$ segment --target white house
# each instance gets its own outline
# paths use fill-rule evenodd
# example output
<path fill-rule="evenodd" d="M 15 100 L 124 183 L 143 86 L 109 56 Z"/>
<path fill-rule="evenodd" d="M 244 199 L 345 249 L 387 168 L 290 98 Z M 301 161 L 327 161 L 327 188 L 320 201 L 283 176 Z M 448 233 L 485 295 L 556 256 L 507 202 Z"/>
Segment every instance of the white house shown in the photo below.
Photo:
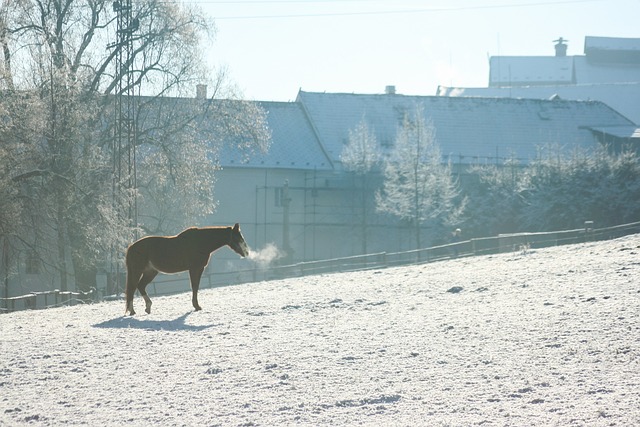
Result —
<path fill-rule="evenodd" d="M 229 224 L 240 221 L 246 238 L 253 247 L 259 249 L 270 243 L 287 250 L 288 258 L 282 262 L 297 262 L 360 254 L 362 237 L 360 199 L 362 189 L 353 175 L 343 170 L 340 155 L 351 130 L 364 118 L 376 135 L 380 150 L 384 153 L 393 146 L 396 134 L 405 114 L 413 112 L 419 106 L 434 126 L 444 161 L 452 163 L 454 173 L 460 173 L 470 164 L 501 164 L 510 159 L 525 164 L 543 154 L 540 150 L 551 148 L 570 151 L 576 147 L 592 148 L 601 143 L 610 143 L 610 135 L 621 135 L 617 143 L 637 143 L 640 134 L 625 135 L 638 128 L 635 124 L 602 102 L 534 99 L 408 96 L 391 93 L 368 95 L 362 94 L 316 93 L 300 91 L 295 103 L 260 103 L 268 112 L 268 122 L 274 136 L 270 153 L 246 159 L 237 151 L 228 147 L 221 157 L 221 169 L 216 186 L 219 209 L 211 219 L 213 224 Z M 376 213 L 373 205 L 374 189 L 368 187 L 367 252 L 412 250 L 411 227 Z M 228 262 L 235 268 L 248 263 L 235 260 L 229 251 Z M 372 182 L 380 181 L 379 171 L 373 171 Z"/>

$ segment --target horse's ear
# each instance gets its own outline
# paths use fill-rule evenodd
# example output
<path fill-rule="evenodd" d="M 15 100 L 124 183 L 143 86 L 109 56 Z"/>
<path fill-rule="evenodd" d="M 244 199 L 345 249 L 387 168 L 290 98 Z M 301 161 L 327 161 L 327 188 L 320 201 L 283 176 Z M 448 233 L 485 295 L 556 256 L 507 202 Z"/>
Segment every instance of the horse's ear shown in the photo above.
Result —
<path fill-rule="evenodd" d="M 240 227 L 238 223 L 236 223 L 233 228 L 234 233 L 235 232 L 238 232 Z"/>

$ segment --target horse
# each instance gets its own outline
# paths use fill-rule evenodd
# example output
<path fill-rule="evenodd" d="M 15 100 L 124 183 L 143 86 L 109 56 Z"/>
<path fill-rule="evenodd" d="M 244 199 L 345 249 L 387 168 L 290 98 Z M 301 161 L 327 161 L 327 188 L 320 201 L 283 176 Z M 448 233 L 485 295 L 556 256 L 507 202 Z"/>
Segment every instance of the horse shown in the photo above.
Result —
<path fill-rule="evenodd" d="M 224 246 L 228 246 L 240 256 L 245 258 L 249 253 L 249 249 L 240 231 L 239 223 L 231 227 L 191 227 L 174 236 L 150 236 L 139 239 L 130 245 L 126 252 L 127 279 L 126 286 L 126 305 L 125 314 L 134 315 L 133 300 L 136 288 L 145 301 L 147 314 L 151 313 L 151 300 L 147 294 L 146 287 L 156 276 L 159 272 L 171 274 L 189 270 L 192 293 L 192 304 L 196 311 L 201 310 L 197 297 L 201 276 L 213 252 Z"/>

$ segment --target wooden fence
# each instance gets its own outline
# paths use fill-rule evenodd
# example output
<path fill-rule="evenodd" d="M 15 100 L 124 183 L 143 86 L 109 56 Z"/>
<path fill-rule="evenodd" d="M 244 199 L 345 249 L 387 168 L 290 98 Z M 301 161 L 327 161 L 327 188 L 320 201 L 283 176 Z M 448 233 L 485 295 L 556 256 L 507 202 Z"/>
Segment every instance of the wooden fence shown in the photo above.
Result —
<path fill-rule="evenodd" d="M 399 252 L 383 252 L 363 255 L 297 263 L 289 265 L 273 266 L 267 269 L 255 269 L 224 273 L 211 273 L 208 278 L 211 287 L 242 283 L 338 272 L 347 272 L 426 263 L 459 257 L 465 257 L 509 252 L 601 240 L 606 240 L 640 232 L 640 221 L 619 226 L 595 229 L 588 222 L 584 228 L 551 232 L 502 234 L 494 237 L 480 238 L 421 249 Z"/>
<path fill-rule="evenodd" d="M 1 312 L 6 312 L 22 310 L 37 309 L 54 307 L 66 305 L 84 304 L 94 300 L 96 292 L 93 288 L 90 292 L 76 292 L 55 290 L 40 292 L 32 292 L 28 294 L 20 296 L 7 298 L 0 298 L 2 305 Z"/>
<path fill-rule="evenodd" d="M 527 250 L 532 249 L 610 239 L 640 232 L 640 221 L 617 226 L 595 229 L 592 223 L 586 222 L 584 228 L 550 232 L 502 234 L 494 237 L 480 238 L 421 249 L 399 252 L 384 252 L 362 255 L 273 266 L 266 268 L 256 268 L 226 272 L 212 272 L 202 277 L 201 288 L 224 286 L 261 281 L 339 272 L 347 272 L 386 268 L 396 266 L 427 263 L 457 257 L 465 257 Z M 3 312 L 27 309 L 44 308 L 90 302 L 98 297 L 94 289 L 89 293 L 56 291 L 40 292 L 12 298 L 0 298 Z M 162 288 L 173 281 L 165 279 L 159 287 L 150 286 L 149 292 L 157 295 L 181 292 L 189 288 L 182 286 L 178 292 L 175 287 Z M 184 282 L 184 278 L 173 282 Z"/>

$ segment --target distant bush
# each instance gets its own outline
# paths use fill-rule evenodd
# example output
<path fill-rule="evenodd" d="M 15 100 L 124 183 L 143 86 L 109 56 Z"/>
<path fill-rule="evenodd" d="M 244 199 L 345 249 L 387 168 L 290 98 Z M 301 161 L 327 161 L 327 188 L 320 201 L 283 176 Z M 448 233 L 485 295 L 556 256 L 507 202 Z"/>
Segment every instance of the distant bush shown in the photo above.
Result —
<path fill-rule="evenodd" d="M 640 220 L 640 159 L 637 153 L 630 151 L 612 154 L 601 148 L 595 152 L 575 152 L 568 156 L 554 155 L 542 157 L 524 168 L 511 162 L 501 166 L 486 166 L 474 167 L 463 189 L 468 198 L 465 227 L 468 235 L 491 235 L 521 231 L 547 231 L 582 227 L 587 220 L 595 221 L 596 227 L 601 227 Z"/>

